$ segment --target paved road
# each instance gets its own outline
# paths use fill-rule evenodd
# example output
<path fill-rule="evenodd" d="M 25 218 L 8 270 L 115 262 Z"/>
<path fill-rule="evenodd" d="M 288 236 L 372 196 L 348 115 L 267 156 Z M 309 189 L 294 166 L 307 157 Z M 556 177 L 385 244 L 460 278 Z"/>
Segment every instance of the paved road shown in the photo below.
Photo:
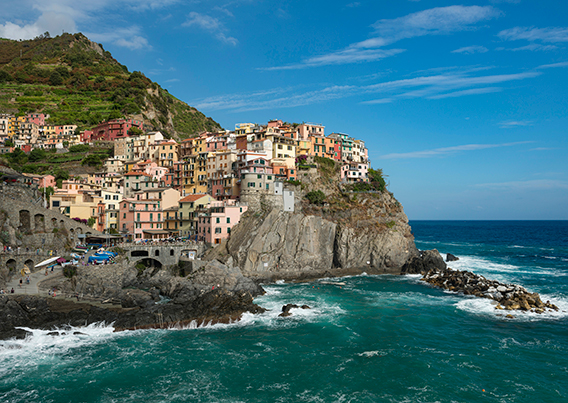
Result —
<path fill-rule="evenodd" d="M 16 275 L 12 281 L 8 282 L 5 292 L 9 293 L 12 288 L 15 290 L 15 294 L 22 294 L 35 295 L 39 294 L 38 289 L 38 283 L 46 279 L 51 278 L 56 275 L 62 275 L 62 269 L 62 267 L 54 268 L 54 270 L 52 273 L 49 269 L 47 277 L 45 274 L 45 269 L 35 272 L 30 275 L 30 284 L 26 284 L 26 278 L 21 276 L 20 274 Z M 21 288 L 19 282 L 21 278 L 23 281 Z"/>

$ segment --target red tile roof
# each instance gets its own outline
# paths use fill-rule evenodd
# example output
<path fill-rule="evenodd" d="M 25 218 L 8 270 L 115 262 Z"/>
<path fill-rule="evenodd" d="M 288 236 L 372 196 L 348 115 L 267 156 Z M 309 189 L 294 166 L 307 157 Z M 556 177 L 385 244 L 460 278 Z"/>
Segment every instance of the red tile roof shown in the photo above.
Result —
<path fill-rule="evenodd" d="M 180 203 L 185 202 L 193 202 L 198 200 L 201 198 L 208 196 L 207 194 L 191 194 L 193 195 L 189 195 L 183 198 L 179 201 Z M 213 200 L 215 200 L 214 197 Z"/>

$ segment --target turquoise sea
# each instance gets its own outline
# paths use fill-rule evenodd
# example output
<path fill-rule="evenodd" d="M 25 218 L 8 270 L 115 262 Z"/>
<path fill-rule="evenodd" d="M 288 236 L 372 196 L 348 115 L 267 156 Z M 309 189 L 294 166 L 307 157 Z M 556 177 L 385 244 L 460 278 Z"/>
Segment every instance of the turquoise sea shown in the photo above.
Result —
<path fill-rule="evenodd" d="M 0 402 L 425 402 L 568 402 L 568 222 L 564 221 L 446 221 L 415 221 L 411 224 L 420 250 L 436 248 L 443 254 L 450 252 L 461 259 L 449 266 L 458 269 L 466 269 L 500 281 L 520 284 L 560 307 L 561 312 L 543 314 L 515 313 L 515 319 L 507 319 L 494 309 L 489 300 L 470 298 L 435 289 L 419 281 L 417 276 L 360 276 L 327 280 L 344 282 L 345 286 L 315 283 L 266 285 L 267 294 L 256 299 L 257 303 L 271 310 L 261 315 L 247 315 L 238 323 L 180 330 L 150 330 L 114 333 L 110 324 L 78 329 L 85 335 L 47 336 L 46 331 L 37 331 L 27 340 L 0 341 Z M 292 318 L 278 318 L 280 308 L 287 303 L 308 304 L 311 310 L 294 309 Z"/>

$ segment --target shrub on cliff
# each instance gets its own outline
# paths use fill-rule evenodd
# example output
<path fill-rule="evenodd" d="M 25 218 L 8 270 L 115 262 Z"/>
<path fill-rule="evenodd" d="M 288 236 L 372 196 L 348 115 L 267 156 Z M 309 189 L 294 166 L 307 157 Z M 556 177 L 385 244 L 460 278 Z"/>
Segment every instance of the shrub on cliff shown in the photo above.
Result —
<path fill-rule="evenodd" d="M 70 278 L 77 275 L 77 267 L 73 265 L 68 265 L 63 267 L 63 275 L 68 278 Z"/>
<path fill-rule="evenodd" d="M 317 191 L 312 191 L 306 194 L 305 196 L 311 204 L 315 204 L 320 205 L 325 201 L 326 195 L 320 190 L 315 190 Z"/>
<path fill-rule="evenodd" d="M 369 168 L 368 173 L 369 179 L 373 188 L 382 192 L 386 189 L 386 182 L 383 176 L 383 173 L 381 168 L 374 170 L 376 169 Z"/>

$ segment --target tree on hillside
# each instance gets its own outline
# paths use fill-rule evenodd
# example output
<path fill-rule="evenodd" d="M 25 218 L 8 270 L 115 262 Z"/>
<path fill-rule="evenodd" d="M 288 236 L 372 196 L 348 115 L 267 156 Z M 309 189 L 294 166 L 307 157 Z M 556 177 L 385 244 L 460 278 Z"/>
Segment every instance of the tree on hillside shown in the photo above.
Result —
<path fill-rule="evenodd" d="M 143 131 L 137 127 L 136 126 L 132 126 L 128 131 L 128 135 L 133 136 L 137 136 L 143 134 Z"/>
<path fill-rule="evenodd" d="M 118 110 L 112 110 L 107 117 L 107 120 L 121 119 L 123 117 L 122 113 Z"/>
<path fill-rule="evenodd" d="M 63 79 L 61 75 L 58 71 L 54 70 L 51 74 L 49 80 L 50 84 L 54 86 L 59 86 L 63 84 Z"/>
<path fill-rule="evenodd" d="M 41 148 L 34 148 L 30 153 L 28 157 L 29 161 L 32 162 L 36 162 L 42 160 L 46 158 L 46 151 Z"/>
<path fill-rule="evenodd" d="M 3 70 L 0 70 L 0 83 L 2 83 L 7 82 L 12 80 L 12 76 L 7 72 Z"/>

